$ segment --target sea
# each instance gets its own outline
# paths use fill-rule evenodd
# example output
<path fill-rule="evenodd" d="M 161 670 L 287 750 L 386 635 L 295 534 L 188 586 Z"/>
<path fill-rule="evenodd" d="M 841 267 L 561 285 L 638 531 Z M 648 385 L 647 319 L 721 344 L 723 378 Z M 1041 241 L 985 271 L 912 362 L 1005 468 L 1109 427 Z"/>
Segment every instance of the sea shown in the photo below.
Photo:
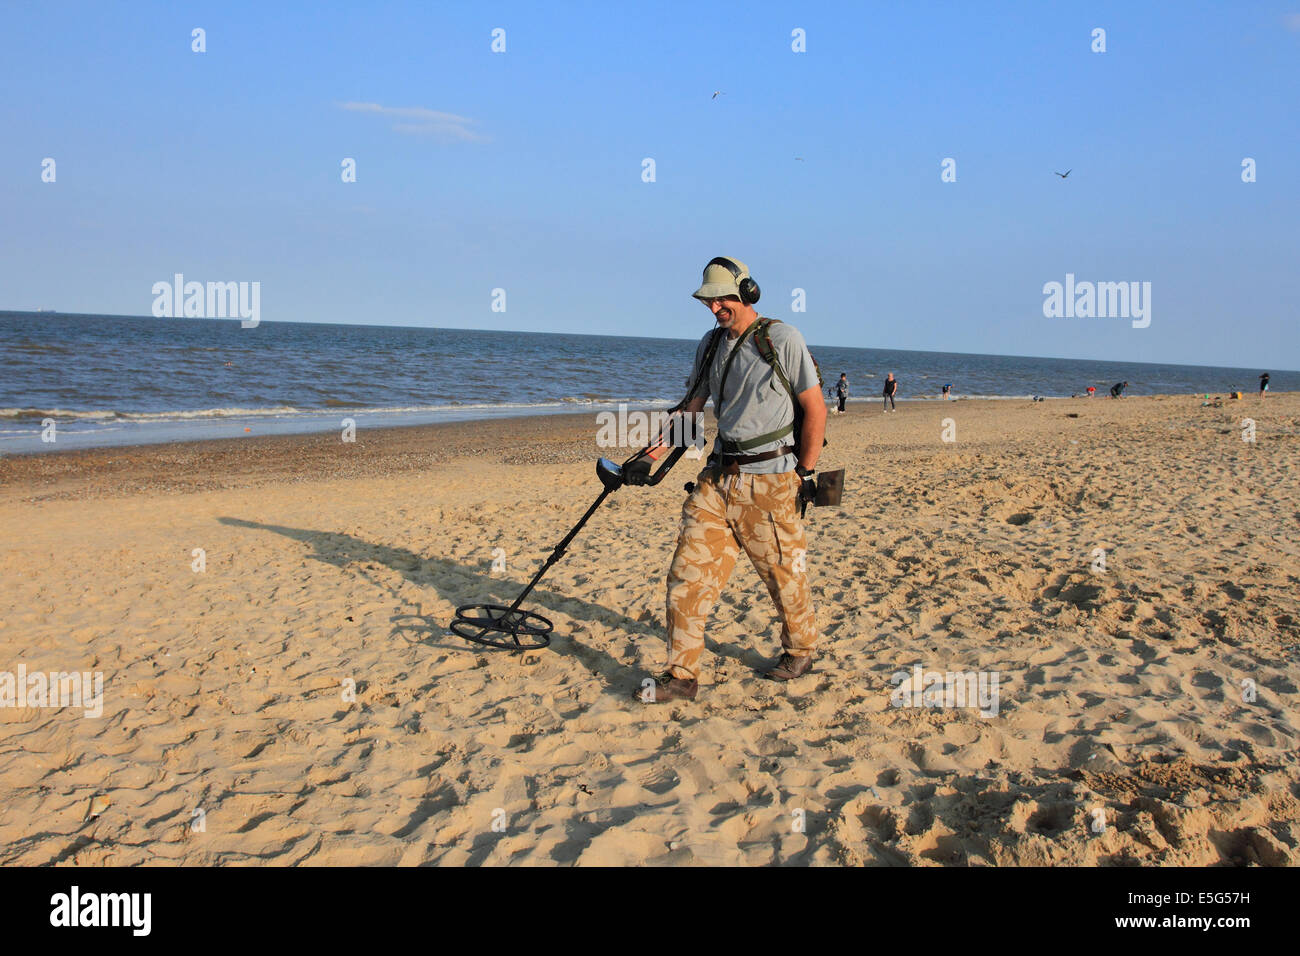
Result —
<path fill-rule="evenodd" d="M 183 319 L 0 311 L 0 454 L 39 453 L 92 447 L 149 444 L 199 439 L 339 430 L 348 418 L 359 428 L 615 409 L 621 404 L 643 409 L 668 408 L 682 398 L 697 340 L 361 325 L 265 322 L 245 329 L 238 320 Z M 809 344 L 829 387 L 843 371 L 850 381 L 850 406 L 878 402 L 887 372 L 899 380 L 898 401 L 941 401 L 941 385 L 951 383 L 955 398 L 1013 399 L 1070 397 L 1093 385 L 1102 400 L 1113 383 L 1127 379 L 1129 395 L 1255 393 L 1263 370 L 838 347 Z M 1300 372 L 1270 369 L 1272 391 L 1300 391 Z"/>

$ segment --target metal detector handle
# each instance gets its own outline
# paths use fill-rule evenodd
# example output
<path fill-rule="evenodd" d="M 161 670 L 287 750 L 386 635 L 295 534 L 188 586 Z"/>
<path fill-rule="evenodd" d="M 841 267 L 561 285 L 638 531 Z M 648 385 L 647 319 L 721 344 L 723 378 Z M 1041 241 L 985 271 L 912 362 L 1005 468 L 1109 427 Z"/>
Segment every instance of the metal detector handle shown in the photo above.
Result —
<path fill-rule="evenodd" d="M 647 461 L 652 462 L 658 459 L 660 454 L 668 450 L 671 446 L 660 444 L 643 449 L 632 456 L 621 465 L 620 469 L 628 484 L 634 484 L 651 486 L 656 485 L 662 480 L 690 446 L 673 447 L 656 470 L 650 473 Z M 627 480 L 634 475 L 638 476 L 636 480 Z M 640 468 L 631 467 L 638 463 L 642 464 Z"/>
<path fill-rule="evenodd" d="M 661 481 L 683 455 L 687 449 L 686 445 L 674 448 L 674 449 L 650 478 L 650 485 L 656 485 Z"/>

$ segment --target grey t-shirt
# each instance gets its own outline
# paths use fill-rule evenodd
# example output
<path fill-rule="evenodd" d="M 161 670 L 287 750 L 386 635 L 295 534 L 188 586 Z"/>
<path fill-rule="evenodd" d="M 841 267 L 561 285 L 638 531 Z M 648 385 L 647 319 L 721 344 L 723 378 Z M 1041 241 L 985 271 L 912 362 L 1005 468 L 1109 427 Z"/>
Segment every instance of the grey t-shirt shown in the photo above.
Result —
<path fill-rule="evenodd" d="M 707 380 L 707 391 L 713 401 L 719 424 L 719 434 L 709 460 L 715 463 L 721 452 L 720 440 L 744 441 L 794 424 L 794 408 L 790 396 L 778 377 L 759 353 L 752 330 L 744 339 L 727 375 L 725 396 L 720 404 L 719 393 L 723 370 L 739 339 L 732 339 L 724 333 L 714 357 Z M 782 322 L 774 322 L 767 328 L 782 369 L 797 394 L 818 386 L 817 371 L 802 335 L 794 327 Z M 793 470 L 797 463 L 796 455 L 789 454 L 772 459 L 739 466 L 742 473 L 775 474 Z M 758 454 L 787 445 L 797 445 L 792 434 L 744 451 L 744 455 Z M 697 346 L 691 377 L 694 382 L 712 333 L 711 329 Z M 699 389 L 689 397 L 704 393 L 706 384 L 702 381 Z"/>

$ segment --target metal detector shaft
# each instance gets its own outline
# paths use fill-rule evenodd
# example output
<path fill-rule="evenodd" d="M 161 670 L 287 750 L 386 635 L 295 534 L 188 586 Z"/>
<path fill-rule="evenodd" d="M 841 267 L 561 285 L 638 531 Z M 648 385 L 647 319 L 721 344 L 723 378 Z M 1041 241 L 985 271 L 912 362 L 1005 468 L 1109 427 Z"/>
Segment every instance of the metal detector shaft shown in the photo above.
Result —
<path fill-rule="evenodd" d="M 547 570 L 563 556 L 567 547 L 608 495 L 619 488 L 627 479 L 625 468 L 632 462 L 644 456 L 652 449 L 657 451 L 666 446 L 650 446 L 630 458 L 619 467 L 603 460 L 598 464 L 597 473 L 604 485 L 602 492 L 568 534 L 556 547 L 523 591 L 510 606 L 507 613 L 515 612 Z M 658 483 L 673 466 L 686 450 L 685 446 L 674 448 L 654 474 L 648 474 L 639 482 L 652 486 Z M 609 471 L 601 468 L 608 463 Z"/>
<path fill-rule="evenodd" d="M 669 446 L 662 442 L 638 452 L 621 466 L 603 458 L 596 463 L 596 474 L 604 486 L 601 493 L 565 537 L 559 542 L 528 584 L 509 607 L 496 604 L 473 604 L 459 606 L 448 630 L 474 643 L 504 649 L 519 650 L 540 648 L 549 645 L 553 624 L 540 614 L 520 610 L 520 606 L 549 568 L 563 556 L 568 546 L 609 494 L 626 484 L 651 485 L 657 484 L 685 451 L 685 447 Z M 657 470 L 651 473 L 650 463 L 672 447 Z"/>
<path fill-rule="evenodd" d="M 556 563 L 564 554 L 567 547 L 592 515 L 615 488 L 616 487 L 605 487 L 583 516 L 566 536 L 555 548 L 542 566 L 508 609 L 508 614 L 517 611 L 519 607 L 548 569 Z"/>

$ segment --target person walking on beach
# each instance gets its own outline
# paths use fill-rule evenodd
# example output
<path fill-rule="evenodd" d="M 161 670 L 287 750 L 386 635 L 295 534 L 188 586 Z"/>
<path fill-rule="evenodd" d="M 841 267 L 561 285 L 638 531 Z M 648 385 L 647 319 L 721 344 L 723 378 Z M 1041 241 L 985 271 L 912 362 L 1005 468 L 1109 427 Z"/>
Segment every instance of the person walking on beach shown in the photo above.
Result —
<path fill-rule="evenodd" d="M 827 411 L 817 370 L 803 338 L 793 326 L 761 317 L 753 308 L 761 292 L 742 261 L 719 256 L 705 266 L 701 288 L 692 294 L 712 312 L 717 325 L 698 343 L 685 414 L 700 414 L 711 397 L 718 420 L 718 434 L 712 451 L 684 505 L 677 546 L 667 575 L 668 670 L 639 687 L 635 696 L 646 704 L 696 698 L 706 622 L 743 548 L 776 605 L 783 654 L 763 676 L 785 682 L 809 672 L 819 635 L 805 565 L 806 539 L 799 517 L 799 501 L 810 501 L 815 493 L 814 469 L 822 448 Z"/>
<path fill-rule="evenodd" d="M 845 412 L 845 406 L 849 389 L 846 373 L 842 373 L 835 387 L 836 395 L 838 399 L 838 406 L 837 413 L 841 414 Z"/>
<path fill-rule="evenodd" d="M 947 383 L 942 386 L 942 396 L 945 401 L 950 400 L 950 394 L 952 386 L 950 383 Z"/>
<path fill-rule="evenodd" d="M 892 372 L 889 372 L 884 385 L 883 391 L 885 411 L 896 410 L 894 403 L 894 399 L 897 389 L 898 384 Z"/>
<path fill-rule="evenodd" d="M 1263 373 L 1260 377 L 1260 382 L 1259 395 L 1261 400 L 1265 399 L 1268 388 L 1270 379 L 1269 373 Z"/>
<path fill-rule="evenodd" d="M 1111 398 L 1121 398 L 1124 390 L 1129 384 L 1126 380 L 1111 386 L 1110 393 Z"/>

